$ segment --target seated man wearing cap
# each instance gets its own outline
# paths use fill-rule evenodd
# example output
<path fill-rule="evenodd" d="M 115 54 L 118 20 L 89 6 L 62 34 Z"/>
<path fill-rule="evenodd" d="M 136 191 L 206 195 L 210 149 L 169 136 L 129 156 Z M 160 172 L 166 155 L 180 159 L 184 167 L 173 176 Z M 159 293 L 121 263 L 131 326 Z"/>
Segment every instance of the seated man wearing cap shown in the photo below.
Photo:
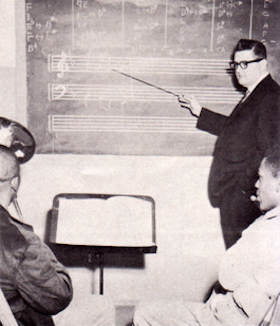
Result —
<path fill-rule="evenodd" d="M 232 247 L 227 250 L 221 261 L 219 272 L 219 282 L 223 291 L 214 291 L 206 303 L 199 303 L 180 301 L 157 301 L 140 304 L 136 309 L 134 317 L 134 326 L 182 326 L 187 325 L 191 326 L 198 325 L 204 326 L 247 325 L 249 317 L 255 318 L 258 313 L 263 317 L 268 310 L 265 320 L 270 320 L 270 314 L 273 310 L 272 303 L 280 291 L 280 163 L 280 153 L 279 149 L 267 155 L 262 161 L 259 170 L 259 178 L 255 185 L 257 189 L 257 200 L 263 214 L 251 224 L 248 228 L 243 231 L 242 236 Z M 260 325 L 255 322 L 251 325 Z"/>
<path fill-rule="evenodd" d="M 0 258 L 0 285 L 3 292 L 17 321 L 20 326 L 35 326 L 39 325 L 50 326 L 54 325 L 51 315 L 55 314 L 67 307 L 72 298 L 72 286 L 70 277 L 65 267 L 59 263 L 51 250 L 34 233 L 32 227 L 12 218 L 8 212 L 8 207 L 15 197 L 19 188 L 20 180 L 20 169 L 18 160 L 16 156 L 11 150 L 0 144 Z"/>

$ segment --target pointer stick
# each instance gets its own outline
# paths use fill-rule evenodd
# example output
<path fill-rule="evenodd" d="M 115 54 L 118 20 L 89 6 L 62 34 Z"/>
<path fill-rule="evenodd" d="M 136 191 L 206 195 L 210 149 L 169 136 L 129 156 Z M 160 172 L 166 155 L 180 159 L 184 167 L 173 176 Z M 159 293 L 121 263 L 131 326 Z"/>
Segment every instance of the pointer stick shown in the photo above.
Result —
<path fill-rule="evenodd" d="M 181 96 L 165 89 L 152 84 L 137 78 L 132 76 L 118 71 L 114 69 L 112 69 L 113 71 L 123 75 L 125 76 L 133 79 L 143 83 L 147 85 L 158 89 L 165 92 L 173 95 L 179 98 Z"/>
<path fill-rule="evenodd" d="M 181 96 L 163 88 L 159 87 L 155 85 L 142 80 L 132 76 L 116 70 L 114 69 L 111 70 L 115 72 L 116 72 L 125 76 L 133 79 L 143 83 L 147 85 L 155 88 L 170 94 L 176 96 L 178 98 L 179 102 L 181 102 L 180 97 Z M 185 108 L 186 108 L 190 111 L 191 115 L 192 115 L 197 118 L 197 115 L 193 113 L 190 107 L 186 106 Z M 189 102 L 187 101 L 188 102 L 182 102 L 186 104 Z"/>

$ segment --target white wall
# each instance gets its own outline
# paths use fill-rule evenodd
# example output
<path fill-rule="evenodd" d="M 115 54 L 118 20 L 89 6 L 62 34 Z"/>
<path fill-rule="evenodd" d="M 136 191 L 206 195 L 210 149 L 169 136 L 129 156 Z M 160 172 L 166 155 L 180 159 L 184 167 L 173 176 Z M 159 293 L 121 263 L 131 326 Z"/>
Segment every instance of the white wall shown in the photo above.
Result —
<path fill-rule="evenodd" d="M 22 183 L 19 195 L 19 203 L 26 221 L 34 226 L 36 233 L 43 238 L 45 230 L 46 216 L 49 209 L 51 209 L 53 197 L 59 192 L 82 192 L 131 194 L 152 196 L 156 203 L 156 228 L 158 253 L 145 255 L 145 269 L 125 268 L 105 269 L 105 293 L 111 296 L 116 303 L 127 302 L 133 303 L 148 297 L 184 297 L 185 299 L 198 301 L 203 299 L 204 294 L 217 276 L 217 269 L 221 255 L 224 250 L 217 210 L 210 207 L 207 196 L 207 180 L 212 157 L 175 157 L 115 156 L 105 155 L 101 156 L 73 155 L 35 155 L 31 161 L 22 166 Z M 11 40 L 17 39 L 15 47 L 4 44 L 0 67 L 0 90 L 1 110 L 0 115 L 12 118 L 24 124 L 26 117 L 26 91 L 24 41 L 24 0 L 0 0 L 0 30 L 10 36 Z M 98 293 L 98 273 L 83 269 L 74 268 L 70 269 L 77 295 L 87 293 Z"/>
<path fill-rule="evenodd" d="M 221 235 L 217 210 L 211 208 L 207 198 L 207 179 L 211 157 L 155 157 L 62 155 L 36 155 L 31 161 L 22 166 L 22 183 L 19 195 L 19 203 L 26 220 L 35 227 L 36 233 L 43 237 L 45 229 L 45 220 L 47 213 L 51 208 L 53 197 L 57 194 L 63 192 L 76 192 L 114 194 L 128 194 L 152 196 L 156 203 L 156 230 L 158 250 L 156 254 L 145 254 L 145 269 L 105 269 L 105 293 L 111 295 L 118 302 L 139 300 L 148 297 L 164 297 L 182 296 L 188 299 L 201 300 L 207 288 L 216 277 L 220 255 L 224 249 Z M 98 273 L 94 274 L 94 292 L 98 294 Z M 88 284 L 86 288 L 92 286 Z"/>

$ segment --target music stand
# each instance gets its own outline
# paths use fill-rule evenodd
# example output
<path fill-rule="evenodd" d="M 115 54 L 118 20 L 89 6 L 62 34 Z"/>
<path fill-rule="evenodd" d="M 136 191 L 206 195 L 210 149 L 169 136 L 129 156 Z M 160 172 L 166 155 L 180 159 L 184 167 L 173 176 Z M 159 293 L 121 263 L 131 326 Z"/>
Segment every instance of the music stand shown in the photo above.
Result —
<path fill-rule="evenodd" d="M 155 203 L 152 197 L 148 196 L 109 194 L 73 193 L 62 193 L 54 196 L 50 228 L 50 234 L 49 238 L 52 250 L 62 252 L 71 251 L 87 257 L 89 262 L 92 262 L 92 253 L 98 258 L 100 271 L 100 294 L 103 294 L 104 278 L 104 253 L 156 253 L 157 248 L 156 243 L 155 220 Z"/>

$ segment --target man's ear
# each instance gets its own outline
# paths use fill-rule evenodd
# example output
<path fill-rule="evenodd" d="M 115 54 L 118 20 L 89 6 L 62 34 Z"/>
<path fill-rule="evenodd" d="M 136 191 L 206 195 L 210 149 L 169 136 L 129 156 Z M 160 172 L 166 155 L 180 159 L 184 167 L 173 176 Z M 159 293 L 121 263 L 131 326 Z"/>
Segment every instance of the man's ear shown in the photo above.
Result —
<path fill-rule="evenodd" d="M 267 71 L 268 67 L 268 63 L 267 59 L 263 59 L 260 63 L 262 68 L 262 71 L 265 72 Z"/>
<path fill-rule="evenodd" d="M 280 194 L 280 175 L 279 173 L 277 177 L 276 192 L 279 192 Z"/>
<path fill-rule="evenodd" d="M 12 189 L 16 192 L 14 193 L 17 193 L 19 186 L 20 180 L 18 176 L 16 176 L 12 178 L 11 181 L 11 185 Z"/>

